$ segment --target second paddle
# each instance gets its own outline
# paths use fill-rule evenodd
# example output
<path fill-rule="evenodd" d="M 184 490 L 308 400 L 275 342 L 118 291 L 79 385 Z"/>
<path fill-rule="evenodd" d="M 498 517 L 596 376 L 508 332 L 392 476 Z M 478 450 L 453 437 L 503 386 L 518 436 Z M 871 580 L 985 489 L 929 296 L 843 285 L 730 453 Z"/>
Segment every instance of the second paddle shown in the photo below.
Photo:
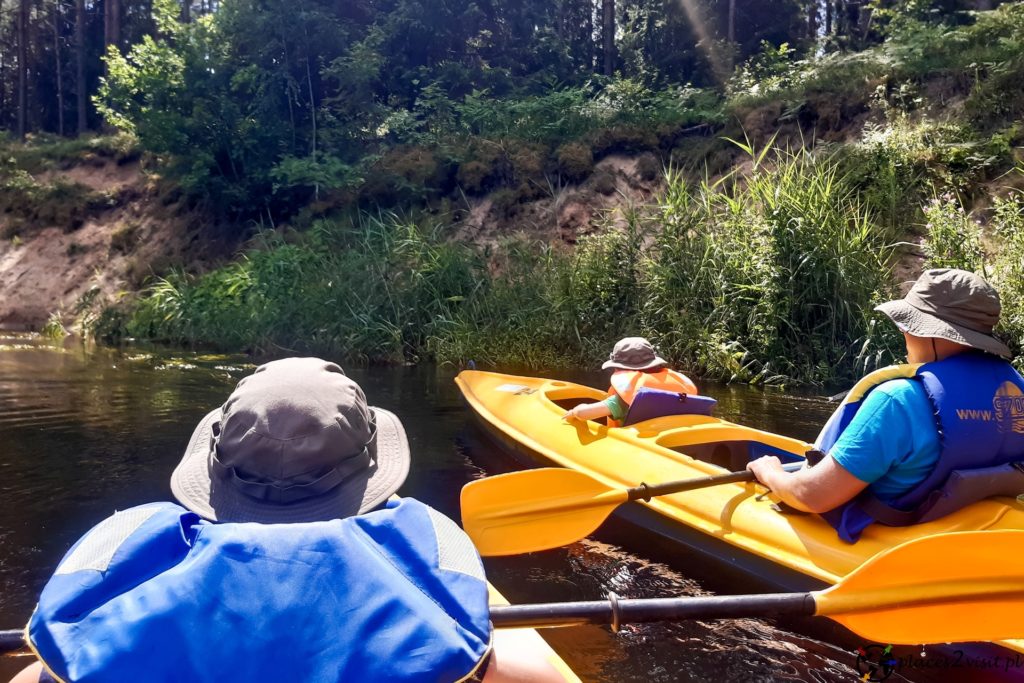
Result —
<path fill-rule="evenodd" d="M 461 490 L 462 525 L 482 556 L 512 555 L 559 547 L 580 540 L 595 531 L 614 510 L 623 503 L 720 485 L 753 481 L 753 473 L 747 470 L 653 485 L 643 484 L 630 488 L 612 487 L 587 474 L 561 468 L 541 468 L 494 476 L 469 483 Z M 804 463 L 790 463 L 783 468 L 789 471 L 799 469 Z"/>

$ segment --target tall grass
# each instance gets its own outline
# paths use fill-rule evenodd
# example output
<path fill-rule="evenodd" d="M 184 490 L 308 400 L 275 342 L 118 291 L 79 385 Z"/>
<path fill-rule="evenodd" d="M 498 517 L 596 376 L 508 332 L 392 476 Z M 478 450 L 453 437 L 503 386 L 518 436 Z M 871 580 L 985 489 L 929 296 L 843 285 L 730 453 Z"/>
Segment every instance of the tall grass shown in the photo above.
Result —
<path fill-rule="evenodd" d="M 198 278 L 178 274 L 157 281 L 145 293 L 128 323 L 127 334 L 177 343 L 199 343 L 257 351 L 334 352 L 361 362 L 398 362 L 414 358 L 424 349 L 432 323 L 449 316 L 476 287 L 473 271 L 478 259 L 465 248 L 446 242 L 431 232 L 438 228 L 418 225 L 391 214 L 364 216 L 355 224 L 339 226 L 321 223 L 296 243 L 288 243 L 278 236 L 264 236 L 261 245 L 231 265 Z"/>
<path fill-rule="evenodd" d="M 926 267 L 957 268 L 973 271 L 989 280 L 999 292 L 1002 306 L 1002 313 L 997 331 L 1017 353 L 1024 344 L 1024 258 L 1024 192 L 1012 191 L 1007 196 L 997 197 L 986 228 L 979 219 L 968 214 L 963 207 L 959 198 L 949 192 L 933 199 L 925 208 L 929 232 L 924 242 Z M 1024 368 L 1024 355 L 1018 354 L 1014 362 L 1020 368 Z"/>
<path fill-rule="evenodd" d="M 870 305 L 889 295 L 885 230 L 874 223 L 833 162 L 804 154 L 746 148 L 753 166 L 748 174 L 694 184 L 670 171 L 665 197 L 656 205 L 628 210 L 569 252 L 522 241 L 508 241 L 488 261 L 468 248 L 446 240 L 441 227 L 388 214 L 362 217 L 352 225 L 320 224 L 306 234 L 287 240 L 272 235 L 238 262 L 200 278 L 179 274 L 157 281 L 138 304 L 128 326 L 128 334 L 182 343 L 202 343 L 261 351 L 322 352 L 361 362 L 402 362 L 424 358 L 540 368 L 598 364 L 617 338 L 635 333 L 650 336 L 675 363 L 702 374 L 753 382 L 820 382 L 848 379 L 889 359 L 883 339 L 871 328 Z"/>
<path fill-rule="evenodd" d="M 872 221 L 833 163 L 801 152 L 769 155 L 746 148 L 754 163 L 751 173 L 689 188 L 681 177 L 670 178 L 669 192 L 662 206 L 665 224 L 650 269 L 651 310 L 647 322 L 654 337 L 664 330 L 663 346 L 674 356 L 694 358 L 703 371 L 733 379 L 774 382 L 791 381 L 817 382 L 848 378 L 890 358 L 871 333 L 870 306 L 889 293 L 885 231 Z"/>

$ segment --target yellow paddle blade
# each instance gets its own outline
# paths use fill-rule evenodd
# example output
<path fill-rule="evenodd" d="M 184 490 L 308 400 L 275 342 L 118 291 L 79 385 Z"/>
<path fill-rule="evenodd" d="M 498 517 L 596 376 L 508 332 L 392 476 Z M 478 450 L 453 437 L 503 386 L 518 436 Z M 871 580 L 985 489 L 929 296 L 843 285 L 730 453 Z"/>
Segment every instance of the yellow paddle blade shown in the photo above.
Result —
<path fill-rule="evenodd" d="M 537 551 L 569 544 L 593 532 L 617 506 L 629 499 L 626 489 L 612 489 L 584 473 L 560 468 L 543 468 L 494 476 L 469 483 L 462 488 L 461 503 L 463 527 L 483 556 L 510 555 Z"/>
<path fill-rule="evenodd" d="M 911 644 L 970 641 L 989 641 L 1021 637 L 1024 614 L 1024 531 L 1003 530 L 946 533 L 916 539 L 878 554 L 832 587 L 815 594 L 818 615 L 827 616 L 857 633 L 874 641 L 892 644 Z"/>

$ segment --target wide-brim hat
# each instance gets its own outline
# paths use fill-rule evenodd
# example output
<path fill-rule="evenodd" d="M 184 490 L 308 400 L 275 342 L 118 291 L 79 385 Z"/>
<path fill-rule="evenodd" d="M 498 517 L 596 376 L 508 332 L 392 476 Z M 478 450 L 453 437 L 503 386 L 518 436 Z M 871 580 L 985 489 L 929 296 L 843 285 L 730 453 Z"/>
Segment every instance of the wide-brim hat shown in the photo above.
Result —
<path fill-rule="evenodd" d="M 183 457 L 171 476 L 171 491 L 184 506 L 208 520 L 269 523 L 319 521 L 349 517 L 377 508 L 402 485 L 410 468 L 410 453 L 407 437 L 399 418 L 389 411 L 367 405 L 363 392 L 337 365 L 315 358 L 290 358 L 263 365 L 241 381 L 224 405 L 208 413 L 195 428 Z"/>
<path fill-rule="evenodd" d="M 602 369 L 645 370 L 667 365 L 667 361 L 658 356 L 653 346 L 647 339 L 640 337 L 627 337 L 616 343 L 606 362 L 602 364 Z"/>
<path fill-rule="evenodd" d="M 1006 358 L 1013 356 L 1010 348 L 992 334 L 1002 309 L 998 294 L 989 283 L 976 274 L 956 269 L 933 269 L 924 272 L 903 299 L 886 302 L 875 309 L 885 314 L 903 331 L 917 337 L 944 339 Z"/>

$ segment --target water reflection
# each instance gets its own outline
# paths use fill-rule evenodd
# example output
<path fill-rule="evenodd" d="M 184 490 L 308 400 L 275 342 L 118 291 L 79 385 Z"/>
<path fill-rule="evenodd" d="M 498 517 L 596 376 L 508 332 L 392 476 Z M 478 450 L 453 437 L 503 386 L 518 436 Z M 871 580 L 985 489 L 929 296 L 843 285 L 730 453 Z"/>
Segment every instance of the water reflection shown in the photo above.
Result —
<path fill-rule="evenodd" d="M 170 497 L 168 478 L 200 417 L 227 397 L 236 382 L 255 367 L 249 358 L 140 349 L 86 349 L 72 343 L 54 345 L 26 335 L 0 335 L 0 588 L 0 628 L 21 626 L 28 617 L 40 587 L 70 544 L 85 530 L 117 509 Z M 546 635 L 586 681 L 748 681 L 791 680 L 834 681 L 855 679 L 850 652 L 760 619 L 629 626 L 617 635 L 599 626 L 549 630 Z M 350 373 L 364 388 L 371 403 L 397 412 L 406 424 L 414 456 L 413 470 L 401 493 L 418 497 L 458 519 L 458 494 L 464 482 L 511 466 L 474 428 L 452 381 L 454 370 L 416 367 L 354 370 Z M 543 553 L 487 561 L 488 574 L 512 602 L 597 599 L 611 590 L 624 597 L 696 595 L 720 588 L 695 569 L 695 561 L 676 547 L 659 553 L 626 531 L 620 544 L 613 525 L 597 538 Z M 712 386 L 706 390 L 718 399 L 722 416 L 810 440 L 831 409 L 819 400 L 740 387 Z M 562 376 L 599 385 L 608 378 L 595 372 Z M 11 674 L 13 662 L 0 663 L 0 676 Z M 656 560 L 638 556 L 648 547 Z M 814 624 L 800 631 L 816 633 Z"/>

